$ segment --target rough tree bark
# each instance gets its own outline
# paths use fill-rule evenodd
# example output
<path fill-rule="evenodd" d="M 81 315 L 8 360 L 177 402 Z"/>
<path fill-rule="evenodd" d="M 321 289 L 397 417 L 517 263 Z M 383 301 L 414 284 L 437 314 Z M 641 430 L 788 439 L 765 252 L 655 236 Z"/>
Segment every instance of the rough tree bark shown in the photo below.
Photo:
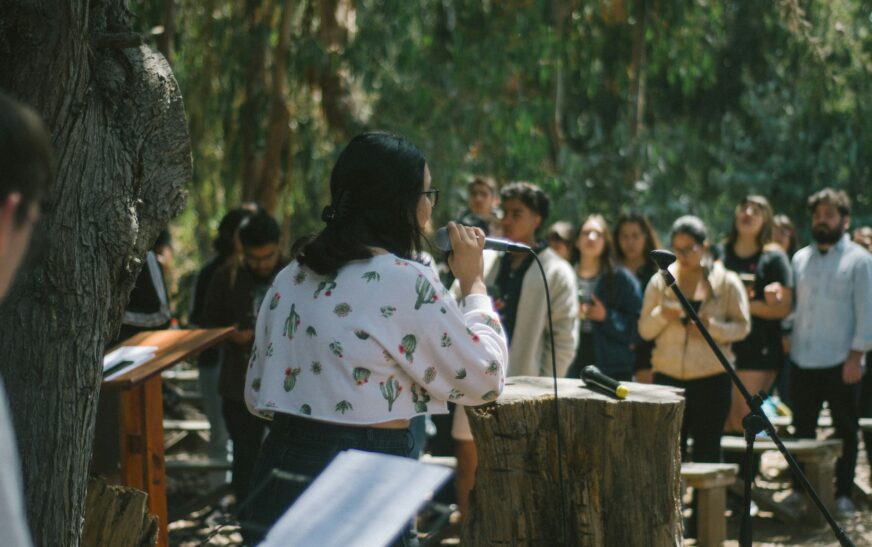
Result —
<path fill-rule="evenodd" d="M 552 379 L 548 378 L 516 377 L 508 379 L 504 393 L 493 405 L 466 409 L 478 452 L 476 483 L 470 499 L 470 513 L 464 524 L 460 541 L 464 545 L 567 545 L 676 546 L 682 541 L 679 499 L 680 459 L 679 437 L 684 402 L 678 391 L 662 386 L 632 384 L 630 397 L 622 401 L 588 390 L 580 380 L 559 380 L 561 452 L 557 448 Z M 561 507 L 561 494 L 565 495 L 565 505 Z M 565 509 L 565 526 L 560 513 Z M 562 461 L 562 477 L 558 463 Z"/>
<path fill-rule="evenodd" d="M 182 101 L 175 79 L 164 57 L 141 44 L 141 37 L 131 32 L 130 15 L 123 0 L 70 1 L 6 0 L 0 8 L 0 88 L 40 111 L 51 131 L 57 158 L 57 177 L 35 239 L 44 252 L 18 282 L 0 312 L 0 368 L 8 390 L 21 451 L 28 515 L 36 544 L 73 546 L 79 543 L 103 352 L 107 341 L 116 333 L 121 314 L 145 253 L 170 218 L 180 211 L 185 198 L 182 186 L 191 176 L 191 157 Z"/>

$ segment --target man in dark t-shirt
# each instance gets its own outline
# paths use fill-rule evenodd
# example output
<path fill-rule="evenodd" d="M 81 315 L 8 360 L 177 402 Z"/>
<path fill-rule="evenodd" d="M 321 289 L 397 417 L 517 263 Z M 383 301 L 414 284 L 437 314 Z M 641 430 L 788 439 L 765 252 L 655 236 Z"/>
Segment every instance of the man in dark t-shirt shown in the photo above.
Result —
<path fill-rule="evenodd" d="M 233 444 L 232 484 L 237 503 L 243 503 L 251 486 L 249 482 L 265 430 L 265 421 L 251 414 L 246 407 L 243 394 L 246 371 L 254 338 L 253 331 L 260 305 L 275 276 L 284 265 L 279 248 L 279 227 L 275 220 L 266 213 L 258 213 L 244 220 L 239 229 L 239 238 L 243 248 L 243 263 L 230 262 L 215 272 L 206 294 L 203 324 L 209 327 L 235 326 L 237 331 L 230 336 L 223 346 L 224 357 L 219 383 L 219 392 L 223 401 L 222 413 Z"/>

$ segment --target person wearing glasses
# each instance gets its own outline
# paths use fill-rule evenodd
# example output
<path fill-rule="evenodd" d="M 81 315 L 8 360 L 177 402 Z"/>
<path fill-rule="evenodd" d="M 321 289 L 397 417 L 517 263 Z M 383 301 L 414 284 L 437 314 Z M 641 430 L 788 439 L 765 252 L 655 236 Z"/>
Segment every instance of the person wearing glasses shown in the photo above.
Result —
<path fill-rule="evenodd" d="M 552 376 L 552 351 L 545 286 L 540 270 L 529 253 L 507 252 L 489 262 L 485 280 L 494 300 L 495 307 L 509 343 L 509 376 Z M 549 215 L 550 199 L 541 188 L 528 182 L 513 182 L 503 187 L 500 194 L 504 214 L 501 223 L 504 238 L 527 245 L 537 253 L 542 265 L 549 289 L 557 376 L 564 377 L 575 356 L 578 331 L 578 313 L 576 277 L 570 264 L 559 256 L 536 236 Z M 466 413 L 459 409 L 455 412 L 452 430 L 457 458 L 456 479 L 458 503 L 462 515 L 466 515 L 469 493 L 474 486 L 477 454 Z"/>
<path fill-rule="evenodd" d="M 676 296 L 660 274 L 650 280 L 645 292 L 639 324 L 641 338 L 655 342 L 651 360 L 654 372 L 654 383 L 678 387 L 685 390 L 686 405 L 682 424 L 681 445 L 683 461 L 721 462 L 721 438 L 725 421 L 729 413 L 732 387 L 729 377 L 693 322 L 689 321 Z M 747 294 L 737 275 L 710 259 L 706 226 L 698 217 L 687 215 L 677 219 L 671 228 L 670 240 L 678 260 L 669 267 L 681 290 L 693 306 L 720 349 L 731 363 L 735 360 L 730 345 L 745 338 L 750 330 L 750 314 Z M 688 455 L 688 437 L 693 438 L 693 454 Z"/>
<path fill-rule="evenodd" d="M 233 458 L 231 478 L 233 492 L 239 505 L 248 497 L 251 476 L 265 431 L 266 421 L 248 412 L 244 401 L 243 386 L 254 337 L 254 325 L 258 310 L 275 276 L 285 264 L 279 249 L 280 230 L 278 224 L 269 214 L 261 211 L 243 219 L 238 230 L 238 235 L 243 251 L 242 262 L 230 261 L 215 272 L 206 293 L 202 321 L 205 327 L 235 326 L 237 329 L 222 346 L 223 360 L 217 387 L 222 398 L 222 413 L 233 447 Z"/>
<path fill-rule="evenodd" d="M 251 412 L 273 421 L 256 466 L 249 505 L 242 517 L 247 542 L 254 543 L 300 495 L 305 485 L 271 479 L 273 469 L 315 478 L 338 452 L 349 448 L 408 457 L 414 446 L 409 421 L 416 416 L 447 413 L 448 401 L 473 406 L 497 399 L 503 388 L 508 356 L 506 341 L 483 280 L 484 235 L 480 229 L 449 223 L 448 230 L 453 250 L 447 259 L 463 295 L 458 305 L 431 268 L 416 261 L 422 247 L 423 231 L 438 199 L 425 158 L 411 142 L 388 133 L 365 133 L 353 138 L 338 157 L 330 178 L 331 202 L 321 214 L 326 226 L 277 277 L 266 296 L 256 323 L 252 356 L 245 381 L 245 400 Z M 394 545 L 418 545 L 412 527 L 398 537 Z"/>

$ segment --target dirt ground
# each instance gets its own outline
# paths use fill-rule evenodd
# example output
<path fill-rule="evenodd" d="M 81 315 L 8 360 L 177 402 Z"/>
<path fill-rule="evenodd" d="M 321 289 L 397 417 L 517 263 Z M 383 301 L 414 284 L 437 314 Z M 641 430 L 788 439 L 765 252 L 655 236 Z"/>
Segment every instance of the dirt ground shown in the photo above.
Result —
<path fill-rule="evenodd" d="M 170 471 L 168 479 L 168 500 L 170 516 L 169 532 L 171 545 L 183 547 L 202 545 L 239 545 L 241 541 L 238 524 L 232 515 L 232 499 L 227 488 L 211 489 L 205 472 Z M 764 546 L 800 545 L 807 546 L 835 546 L 839 545 L 828 525 L 814 526 L 806 524 L 785 524 L 761 509 L 753 521 L 754 544 Z M 754 488 L 766 490 L 777 500 L 789 492 L 788 467 L 779 453 L 765 453 L 761 462 L 761 473 Z M 856 546 L 872 546 L 872 506 L 855 499 L 858 511 L 852 519 L 840 521 L 841 526 Z M 178 431 L 167 436 L 175 435 L 173 446 L 167 450 L 167 457 L 177 459 L 205 459 L 207 432 L 189 433 L 180 440 Z M 169 394 L 166 412 L 168 418 L 183 419 L 204 419 L 192 404 L 175 400 Z M 455 526 L 448 525 L 432 540 L 421 545 L 460 545 Z M 740 506 L 736 504 L 736 512 L 728 517 L 728 546 L 739 546 Z M 862 446 L 857 469 L 857 481 L 869 485 L 870 470 L 865 451 Z M 689 539 L 684 544 L 693 546 L 696 541 Z M 825 436 L 832 432 L 820 431 Z"/>

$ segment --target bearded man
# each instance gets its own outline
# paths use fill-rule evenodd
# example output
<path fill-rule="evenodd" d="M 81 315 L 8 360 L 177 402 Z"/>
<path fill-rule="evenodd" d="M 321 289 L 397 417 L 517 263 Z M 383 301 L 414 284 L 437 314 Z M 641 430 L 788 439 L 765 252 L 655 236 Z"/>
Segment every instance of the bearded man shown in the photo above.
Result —
<path fill-rule="evenodd" d="M 855 512 L 851 496 L 858 450 L 858 428 L 860 383 L 863 373 L 862 355 L 872 348 L 872 258 L 866 250 L 851 241 L 847 234 L 850 223 L 851 202 L 845 192 L 826 188 L 809 197 L 808 205 L 812 218 L 812 235 L 814 242 L 796 253 L 793 258 L 797 295 L 794 327 L 791 336 L 791 395 L 794 406 L 794 425 L 798 437 L 815 438 L 818 416 L 824 399 L 828 402 L 837 437 L 843 441 L 843 452 L 836 469 L 836 510 L 839 517 L 847 518 Z"/>

